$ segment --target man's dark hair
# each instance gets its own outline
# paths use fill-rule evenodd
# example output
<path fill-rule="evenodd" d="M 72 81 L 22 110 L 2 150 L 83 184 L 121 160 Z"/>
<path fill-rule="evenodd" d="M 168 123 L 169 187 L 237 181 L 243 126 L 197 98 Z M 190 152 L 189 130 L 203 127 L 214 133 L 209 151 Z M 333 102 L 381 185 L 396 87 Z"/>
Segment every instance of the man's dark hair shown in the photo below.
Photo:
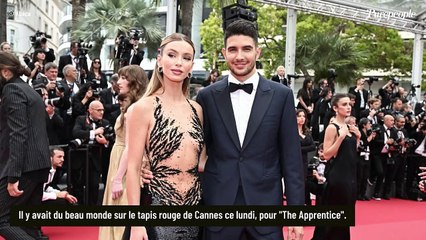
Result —
<path fill-rule="evenodd" d="M 50 146 L 49 148 L 50 152 L 50 156 L 53 157 L 55 155 L 55 151 L 60 151 L 64 152 L 63 148 L 56 146 Z"/>
<path fill-rule="evenodd" d="M 232 36 L 238 35 L 242 35 L 250 37 L 254 40 L 254 41 L 257 46 L 258 40 L 258 32 L 255 23 L 246 20 L 240 19 L 233 22 L 226 28 L 224 37 L 225 45 L 228 38 Z"/>

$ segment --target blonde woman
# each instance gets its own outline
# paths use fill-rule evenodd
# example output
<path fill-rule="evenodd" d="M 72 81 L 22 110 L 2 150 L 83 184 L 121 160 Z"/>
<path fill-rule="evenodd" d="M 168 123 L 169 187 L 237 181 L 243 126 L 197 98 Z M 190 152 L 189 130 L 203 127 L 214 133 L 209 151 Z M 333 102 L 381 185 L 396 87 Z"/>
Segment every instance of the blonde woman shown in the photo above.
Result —
<path fill-rule="evenodd" d="M 198 205 L 201 198 L 201 186 L 197 169 L 200 156 L 204 144 L 202 126 L 202 108 L 195 102 L 188 99 L 188 87 L 192 69 L 195 50 L 192 41 L 186 36 L 178 33 L 174 33 L 164 39 L 158 51 L 156 67 L 144 97 L 134 104 L 126 122 L 128 129 L 128 163 L 126 184 L 129 205 L 140 205 L 141 190 L 140 181 L 142 161 L 144 155 L 153 177 L 147 189 L 152 197 L 152 205 Z M 183 227 L 131 227 L 130 239 L 140 240 L 155 239 L 198 239 L 199 227 L 193 226 Z"/>

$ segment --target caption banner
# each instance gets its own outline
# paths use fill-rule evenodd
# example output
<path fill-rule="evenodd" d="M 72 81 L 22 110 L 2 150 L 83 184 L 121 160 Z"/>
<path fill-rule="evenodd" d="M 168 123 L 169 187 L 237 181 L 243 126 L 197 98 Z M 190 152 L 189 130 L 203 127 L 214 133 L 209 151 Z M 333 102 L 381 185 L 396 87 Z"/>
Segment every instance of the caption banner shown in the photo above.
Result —
<path fill-rule="evenodd" d="M 355 211 L 354 207 L 342 206 L 145 206 L 141 207 L 129 206 L 93 206 L 89 207 L 85 206 L 70 207 L 62 206 L 41 206 L 35 207 L 23 206 L 13 207 L 11 213 L 11 224 L 17 226 L 124 226 L 128 225 L 137 226 L 229 226 L 346 226 L 354 226 L 355 222 Z"/>

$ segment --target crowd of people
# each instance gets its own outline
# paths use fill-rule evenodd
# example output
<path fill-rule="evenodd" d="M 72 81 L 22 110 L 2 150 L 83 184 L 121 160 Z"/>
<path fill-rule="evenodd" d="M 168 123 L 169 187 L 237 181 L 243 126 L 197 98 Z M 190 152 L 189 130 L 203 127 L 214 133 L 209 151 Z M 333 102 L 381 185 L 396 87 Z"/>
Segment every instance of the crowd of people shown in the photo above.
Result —
<path fill-rule="evenodd" d="M 58 65 L 46 61 L 46 50 L 36 50 L 27 68 L 10 52 L 7 44 L 1 44 L 0 61 L 1 100 L 0 129 L 0 236 L 9 239 L 48 239 L 39 228 L 27 228 L 9 225 L 11 206 L 50 204 L 75 205 L 179 205 L 196 206 L 202 204 L 209 206 L 226 205 L 283 205 L 283 200 L 288 205 L 312 205 L 310 193 L 317 195 L 316 204 L 355 206 L 355 200 L 390 199 L 392 184 L 396 182 L 396 197 L 421 199 L 420 191 L 425 191 L 426 167 L 424 160 L 426 149 L 426 100 L 414 106 L 409 105 L 403 90 L 393 80 L 381 88 L 377 97 L 364 90 L 365 80 L 360 78 L 347 94 L 336 93 L 328 85 L 328 79 L 321 79 L 316 89 L 312 79 L 306 78 L 297 94 L 297 106 L 283 66 L 278 67 L 276 76 L 269 80 L 258 74 L 255 65 L 261 53 L 255 24 L 244 20 L 238 20 L 229 25 L 225 32 L 225 46 L 222 52 L 231 73 L 218 80 L 220 71 L 212 70 L 209 77 L 193 100 L 188 95 L 195 51 L 192 41 L 185 35 L 174 33 L 164 38 L 158 49 L 156 66 L 150 81 L 143 69 L 137 65 L 123 66 L 108 82 L 101 70 L 100 58 L 93 59 L 90 69 L 79 52 L 77 43 L 72 43 L 69 54 L 60 57 Z M 115 227 L 100 227 L 99 239 L 283 239 L 282 226 L 205 227 L 191 226 L 169 227 L 119 226 Z M 316 227 L 313 239 L 350 239 L 349 227 Z M 292 226 L 288 228 L 288 239 L 303 239 L 303 227 Z M 60 189 L 58 182 L 66 171 L 70 180 L 66 189 Z M 105 184 L 103 197 L 98 197 L 100 181 Z M 367 188 L 374 184 L 374 195 L 369 197 Z M 32 80 L 27 83 L 20 78 L 25 74 Z M 310 152 L 318 152 L 314 158 L 308 158 Z"/>

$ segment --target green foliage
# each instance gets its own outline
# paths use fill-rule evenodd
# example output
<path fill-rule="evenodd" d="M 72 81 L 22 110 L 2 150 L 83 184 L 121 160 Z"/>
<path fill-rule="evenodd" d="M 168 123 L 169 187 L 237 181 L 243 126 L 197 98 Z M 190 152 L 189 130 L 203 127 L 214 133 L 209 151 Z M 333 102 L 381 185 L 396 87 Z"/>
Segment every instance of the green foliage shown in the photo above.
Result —
<path fill-rule="evenodd" d="M 200 28 L 201 42 L 203 46 L 203 57 L 208 59 L 205 68 L 210 70 L 214 68 L 222 68 L 221 71 L 224 70 L 222 65 L 218 66 L 216 65 L 219 58 L 220 52 L 224 45 L 223 40 L 223 30 L 221 26 L 222 24 L 222 20 L 217 11 L 214 8 L 210 15 L 202 24 Z"/>
<path fill-rule="evenodd" d="M 101 45 L 105 39 L 115 39 L 121 34 L 126 35 L 129 29 L 132 28 L 144 29 L 145 33 L 146 45 L 150 46 L 153 45 L 157 46 L 159 45 L 164 34 L 160 29 L 160 27 L 156 20 L 155 9 L 145 4 L 145 1 L 133 0 L 94 0 L 92 6 L 83 17 L 78 20 L 78 27 L 76 31 L 74 31 L 75 35 L 86 41 L 94 41 L 100 44 L 92 50 L 92 55 L 99 56 Z M 156 52 L 154 48 L 149 52 Z"/>
<path fill-rule="evenodd" d="M 332 68 L 336 69 L 337 75 L 336 82 L 344 84 L 349 84 L 357 75 L 358 66 L 357 63 L 364 56 L 364 52 L 356 51 L 356 46 L 355 42 L 348 38 L 344 38 L 333 32 L 316 32 L 297 41 L 297 53 L 296 65 L 306 74 L 308 69 L 315 71 L 315 80 L 318 81 L 319 79 L 328 77 L 328 69 Z"/>
<path fill-rule="evenodd" d="M 262 49 L 261 60 L 263 66 L 264 74 L 268 79 L 274 74 L 277 67 L 284 64 L 285 52 L 285 31 L 284 27 L 286 16 L 286 10 L 274 6 L 266 5 L 255 5 L 258 11 L 258 21 L 257 19 L 259 34 L 259 43 Z"/>
<path fill-rule="evenodd" d="M 412 41 L 404 42 L 401 38 L 396 30 L 364 24 L 363 24 L 346 29 L 346 34 L 354 39 L 358 44 L 358 50 L 367 50 L 368 54 L 365 59 L 361 62 L 363 67 L 367 69 L 381 69 L 388 71 L 395 69 L 398 69 L 400 73 L 406 73 L 411 70 L 412 62 Z"/>
<path fill-rule="evenodd" d="M 338 75 L 336 81 L 343 84 L 348 84 L 367 69 L 397 70 L 401 73 L 405 73 L 411 70 L 412 60 L 412 41 L 403 41 L 396 30 L 364 24 L 356 24 L 351 21 L 321 15 L 302 12 L 298 12 L 297 32 L 296 71 L 302 71 L 305 76 L 309 76 L 308 70 L 315 70 L 315 80 L 326 77 L 330 68 L 335 68 Z M 262 49 L 261 59 L 265 76 L 270 77 L 279 65 L 284 65 L 283 60 L 285 56 L 285 41 L 286 9 L 264 4 L 257 4 L 250 1 L 250 5 L 258 9 L 259 43 Z M 215 9 L 208 19 L 204 21 L 201 32 L 204 55 L 209 57 L 209 66 L 213 65 L 213 56 L 219 52 L 222 47 L 221 11 L 220 7 L 228 5 L 227 1 L 209 0 L 210 5 Z M 426 69 L 426 53 L 425 51 L 423 65 Z"/>

